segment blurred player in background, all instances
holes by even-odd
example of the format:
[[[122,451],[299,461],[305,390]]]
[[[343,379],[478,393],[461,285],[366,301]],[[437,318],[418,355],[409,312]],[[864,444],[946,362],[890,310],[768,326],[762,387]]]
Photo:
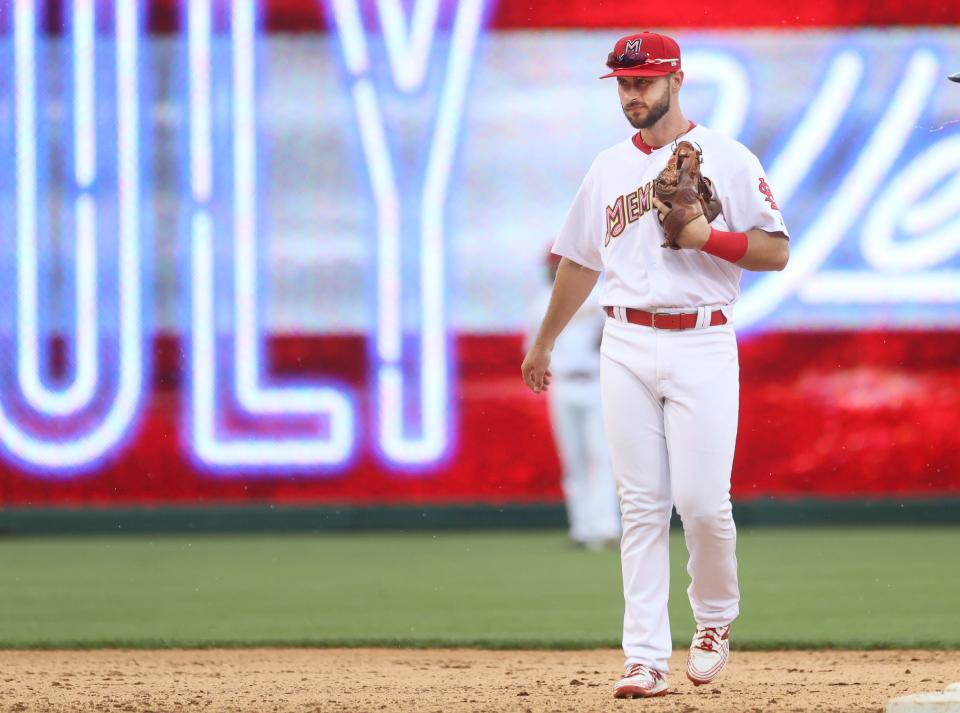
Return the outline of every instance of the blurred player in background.
[[[563,471],[562,482],[570,527],[569,536],[574,544],[592,549],[618,545],[620,534],[620,514],[603,425],[599,380],[600,372],[599,348],[606,317],[599,303],[596,289],[574,315],[566,329],[557,339],[552,355],[553,386],[549,393],[549,409],[553,432]],[[549,279],[532,303],[527,323],[526,350],[532,345],[550,300],[553,284],[561,258],[547,247],[546,266]]]

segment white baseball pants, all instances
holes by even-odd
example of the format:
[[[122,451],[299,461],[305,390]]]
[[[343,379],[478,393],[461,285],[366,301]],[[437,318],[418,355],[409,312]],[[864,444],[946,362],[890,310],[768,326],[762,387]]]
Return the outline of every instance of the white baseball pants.
[[[620,516],[615,485],[603,425],[599,379],[568,380],[558,375],[550,386],[549,397],[551,421],[563,472],[562,484],[570,527],[570,538],[576,542],[589,543],[620,537]]]
[[[669,524],[673,505],[682,519],[688,553],[689,599],[696,622],[702,626],[727,626],[739,614],[739,592],[735,551],[736,531],[732,516],[730,484],[737,428],[739,399],[739,368],[736,338],[731,325],[674,331],[657,330],[608,318],[601,345],[601,386],[605,424],[621,506],[623,533],[621,551],[625,605],[623,647],[628,666],[638,662],[666,672],[672,648],[668,609],[669,581]]]

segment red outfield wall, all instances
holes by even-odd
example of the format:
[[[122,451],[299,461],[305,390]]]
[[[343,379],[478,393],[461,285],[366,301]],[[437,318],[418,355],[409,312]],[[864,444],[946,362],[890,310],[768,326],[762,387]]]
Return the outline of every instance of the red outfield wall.
[[[154,381],[131,441],[100,471],[67,479],[45,478],[0,464],[0,506],[175,504],[265,502],[300,504],[349,503],[518,503],[560,499],[559,468],[543,400],[528,393],[519,380],[520,336],[461,335],[456,342],[452,455],[442,466],[400,473],[380,460],[373,447],[366,341],[358,337],[275,339],[271,344],[274,374],[333,377],[351,386],[357,399],[360,449],[350,466],[340,471],[283,475],[254,473],[217,475],[200,470],[190,456],[181,351],[173,337],[160,339],[155,348]],[[767,497],[960,497],[960,332],[889,332],[775,332],[741,340],[742,389],[740,434],[733,484],[738,501]],[[931,0],[910,3],[887,1],[778,2],[691,0],[679,13],[673,5],[602,0],[502,0],[493,3],[487,26],[494,30],[609,28],[845,28],[960,24],[960,3]],[[276,31],[327,31],[331,25],[322,0],[262,0],[265,26]],[[149,26],[166,33],[179,28],[180,0],[149,0]],[[52,32],[63,31],[66,0],[43,2],[44,25]]]
[[[957,418],[960,413],[960,332],[812,332],[768,334],[741,340],[742,407],[733,494],[740,501],[767,496],[807,497],[960,496]],[[187,455],[179,345],[171,339],[160,340],[155,355],[155,384],[134,439],[118,458],[97,473],[66,480],[48,480],[9,470],[0,477],[0,503],[7,506],[235,503],[255,501],[282,503],[517,503],[560,499],[559,469],[543,399],[531,395],[519,381],[520,337],[466,336],[457,340],[458,379],[453,389],[457,413],[451,432],[459,435],[450,460],[442,467],[399,474],[382,463],[372,450],[368,434],[352,466],[338,473],[269,476],[253,473],[229,477],[200,472]],[[366,384],[366,344],[360,338],[283,338],[271,343],[275,374],[336,376],[356,389],[361,429],[372,422]]]
[[[960,3],[937,0],[919,0],[910,4],[899,0],[813,0],[788,0],[780,2],[760,2],[756,0],[731,0],[721,3],[710,0],[688,0],[679,12],[674,4],[607,0],[572,2],[565,0],[493,0],[486,26],[495,30],[529,29],[672,28],[722,29],[752,27],[795,29],[823,27],[847,28],[860,27],[951,25],[960,24]],[[272,31],[312,32],[328,30],[332,23],[325,0],[261,0],[264,27]],[[148,23],[154,32],[173,32],[179,27],[182,2],[178,0],[145,0],[148,8]],[[64,30],[67,0],[48,0],[40,9],[46,30],[55,33]],[[361,0],[361,5],[373,9],[374,0]],[[365,16],[368,23],[375,13],[367,12]]]

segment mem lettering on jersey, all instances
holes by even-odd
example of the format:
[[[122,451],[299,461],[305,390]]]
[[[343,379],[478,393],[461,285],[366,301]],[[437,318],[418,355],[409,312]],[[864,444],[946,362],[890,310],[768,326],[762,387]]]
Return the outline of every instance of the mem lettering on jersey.
[[[606,231],[604,246],[608,246],[611,240],[620,236],[627,225],[636,222],[639,218],[653,209],[652,200],[654,196],[654,181],[650,181],[632,192],[621,195],[610,205],[606,209]]]

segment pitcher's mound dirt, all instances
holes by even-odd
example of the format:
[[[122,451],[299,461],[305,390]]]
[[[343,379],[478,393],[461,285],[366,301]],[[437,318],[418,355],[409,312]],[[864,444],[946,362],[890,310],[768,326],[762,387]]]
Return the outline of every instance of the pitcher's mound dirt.
[[[733,652],[729,668],[716,683],[696,688],[683,676],[685,652],[678,652],[671,661],[670,695],[654,700],[612,700],[612,687],[623,664],[618,650],[558,652],[524,651],[336,649],[324,650],[224,650],[0,652],[0,711],[120,711],[125,712],[254,711],[307,713],[325,711],[518,711],[522,713],[604,711],[747,711],[880,711],[889,698],[911,692],[935,691],[960,678],[960,652],[908,651]]]

